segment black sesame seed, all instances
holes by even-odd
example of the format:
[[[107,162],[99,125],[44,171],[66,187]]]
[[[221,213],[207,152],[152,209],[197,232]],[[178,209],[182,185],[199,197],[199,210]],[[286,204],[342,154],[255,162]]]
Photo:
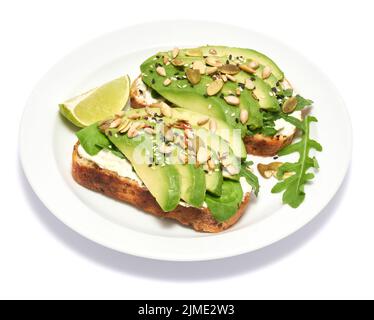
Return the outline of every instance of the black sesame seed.
[[[255,77],[251,77],[251,80],[254,81],[257,79]]]
[[[224,94],[221,93],[220,96],[220,98],[224,99],[222,98],[224,98]]]
[[[161,57],[158,55],[155,57],[158,59]]]
[[[232,54],[229,55],[229,60],[232,60]]]
[[[150,69],[149,72],[152,73],[153,73],[153,70]]]
[[[229,60],[226,60],[226,64],[229,64]]]
[[[155,82],[155,79],[152,79],[151,83],[152,81],[152,84],[155,84],[156,80]]]
[[[280,157],[277,156],[274,156],[273,159],[276,160]]]
[[[275,87],[274,86],[271,90],[275,93],[277,92],[277,88]]]
[[[238,86],[243,89],[245,88],[245,84],[243,83],[238,83]]]
[[[237,118],[235,118],[235,122],[238,123],[239,123],[239,119]]]
[[[206,98],[210,97],[208,95],[208,94],[205,93],[203,96]]]

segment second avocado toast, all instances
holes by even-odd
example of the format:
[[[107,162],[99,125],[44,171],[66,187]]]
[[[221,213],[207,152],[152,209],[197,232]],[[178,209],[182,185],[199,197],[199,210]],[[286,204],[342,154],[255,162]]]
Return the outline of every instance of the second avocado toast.
[[[307,170],[318,167],[317,159],[308,155],[311,148],[321,152],[321,146],[309,137],[309,125],[317,119],[306,115],[304,110],[313,102],[293,93],[293,89],[278,66],[269,58],[255,50],[214,46],[206,46],[197,48],[183,49],[176,48],[166,52],[160,52],[149,58],[140,65],[141,76],[133,81],[130,91],[131,108],[123,106],[123,110],[85,127],[77,133],[79,141],[73,150],[73,177],[81,185],[132,205],[156,216],[174,219],[199,231],[210,232],[223,231],[238,221],[249,202],[250,193],[259,194],[259,182],[253,170],[249,154],[267,157],[299,152],[299,160],[294,163],[273,162],[258,165],[259,173],[265,178],[276,177],[279,181],[271,192],[283,192],[283,202],[297,208],[305,198],[304,185],[315,176]],[[301,135],[300,141],[290,145],[298,128]]]

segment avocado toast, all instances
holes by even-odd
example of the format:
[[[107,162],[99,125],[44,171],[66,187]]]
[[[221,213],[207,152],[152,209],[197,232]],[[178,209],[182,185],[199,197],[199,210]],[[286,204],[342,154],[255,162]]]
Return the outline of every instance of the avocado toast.
[[[130,92],[131,104],[133,108],[141,108],[165,100],[173,105],[202,113],[228,123],[233,127],[241,130],[247,152],[254,155],[265,156],[274,156],[283,148],[292,142],[296,131],[296,126],[284,119],[289,115],[301,121],[301,113],[298,109],[298,96],[293,96],[293,90],[280,68],[269,58],[263,54],[251,49],[235,48],[220,46],[204,46],[190,49],[181,49],[175,48],[171,51],[165,52],[160,52],[144,61],[141,66],[141,76],[133,82]]]
[[[310,107],[313,102],[295,94],[280,68],[268,57],[254,50],[219,46],[205,46],[191,49],[175,49],[155,54],[140,65],[141,75],[131,83],[127,75],[72,99],[60,105],[61,113],[77,126],[84,128],[77,132],[78,141],[73,150],[72,175],[76,182],[87,188],[132,205],[155,216],[173,219],[198,231],[207,232],[220,232],[235,224],[245,211],[252,194],[257,196],[259,191],[259,181],[252,168],[251,155],[270,157],[299,153],[299,158],[295,163],[277,161],[257,164],[258,173],[265,179],[276,178],[279,182],[272,188],[271,193],[283,193],[283,202],[296,209],[305,199],[304,187],[315,176],[310,170],[319,168],[316,158],[309,155],[310,150],[321,151],[322,147],[310,137],[310,124],[318,120],[306,114],[305,109]],[[297,140],[293,142],[297,129],[300,133]],[[130,97],[130,107],[126,103]]]
[[[159,107],[127,110],[110,119],[92,125],[81,130],[77,134],[79,141],[74,147],[72,173],[75,180],[85,187],[105,194],[116,199],[127,202],[149,213],[161,217],[174,219],[199,231],[210,232],[217,232],[227,229],[240,218],[248,204],[252,190],[257,194],[258,190],[258,180],[249,167],[250,163],[243,161],[241,157],[245,157],[245,151],[240,135],[236,138],[230,134],[231,129],[222,123],[221,133],[227,128],[227,141],[217,134],[217,130],[209,125],[210,120],[202,115],[180,108],[171,108],[164,104]]]

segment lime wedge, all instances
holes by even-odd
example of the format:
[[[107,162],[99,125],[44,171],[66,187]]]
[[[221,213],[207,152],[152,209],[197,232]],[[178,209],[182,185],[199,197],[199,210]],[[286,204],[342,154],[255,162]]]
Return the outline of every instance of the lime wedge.
[[[66,118],[78,127],[85,127],[99,121],[103,120],[112,116],[123,109],[127,104],[129,97],[130,78],[126,74],[126,76],[116,79],[103,85],[78,96],[74,97],[59,105],[60,111]]]

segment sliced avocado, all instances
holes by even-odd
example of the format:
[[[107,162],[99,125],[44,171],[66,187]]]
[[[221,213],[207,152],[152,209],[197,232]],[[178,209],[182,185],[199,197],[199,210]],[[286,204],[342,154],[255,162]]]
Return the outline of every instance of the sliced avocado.
[[[112,143],[122,152],[131,163],[135,171],[162,209],[162,210],[166,212],[174,210],[178,206],[181,195],[181,180],[178,169],[173,165],[157,166],[153,165],[149,166],[145,160],[145,156],[147,152],[149,144],[147,143],[145,135],[141,135],[135,138],[130,138],[126,135],[117,134],[115,130],[109,130],[106,135]],[[140,150],[143,145],[144,147],[143,151]]]
[[[214,80],[210,77],[203,74],[199,83],[192,86],[189,81],[185,78],[185,73],[182,68],[173,66],[173,64],[163,65],[162,58],[165,53],[160,53],[145,61],[141,66],[142,78],[146,85],[155,90],[166,99],[177,106],[193,111],[201,113],[216,119],[224,121],[233,128],[243,129],[243,126],[235,120],[239,118],[239,112],[238,108],[227,104],[219,94],[215,96],[207,96],[206,91],[207,85]],[[165,69],[166,77],[158,74],[156,70],[160,65]],[[170,85],[165,86],[164,82],[166,78],[174,79]],[[185,61],[187,66],[191,62],[197,60],[198,58],[187,57],[190,61]]]
[[[277,80],[280,81],[284,79],[284,74],[274,61],[262,53],[255,50],[250,49],[230,47],[220,46],[204,46],[200,48],[204,56],[211,55],[212,50],[214,50],[218,53],[214,54],[218,56],[223,56],[227,57],[231,54],[234,57],[238,57],[242,56],[244,59],[256,61],[261,65],[270,67],[272,69],[272,73]],[[263,70],[258,70],[256,75],[260,76],[262,71]]]
[[[217,129],[215,133],[217,135],[228,142],[231,148],[235,155],[239,158],[245,158],[247,154],[244,144],[240,136],[240,132],[238,133],[233,130],[226,122],[221,120],[215,119],[217,125]],[[172,108],[172,115],[169,121],[185,121],[189,123],[194,127],[198,127],[198,122],[206,115],[186,109],[180,108]],[[126,112],[127,115],[137,114],[143,117],[147,114],[144,108],[140,109],[131,109]],[[209,129],[209,124],[208,122],[198,128],[202,128]],[[161,115],[161,113],[159,108],[152,108],[153,111]]]
[[[222,192],[223,175],[221,170],[213,170],[215,171],[208,172],[205,174],[206,184],[206,190],[212,194],[216,196],[221,196]]]
[[[180,180],[181,190],[181,199],[187,203],[199,209],[203,204],[205,197],[206,188],[205,173],[201,167],[196,167],[191,164],[179,164],[175,166],[179,174],[181,181]]]

